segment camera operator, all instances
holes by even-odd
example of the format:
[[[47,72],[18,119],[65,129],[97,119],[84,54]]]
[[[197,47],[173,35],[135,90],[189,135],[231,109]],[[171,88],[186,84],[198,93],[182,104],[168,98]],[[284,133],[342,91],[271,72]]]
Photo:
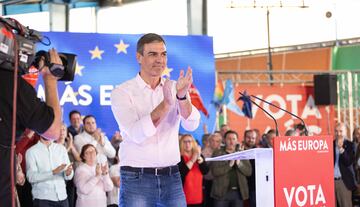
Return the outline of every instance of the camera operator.
[[[0,67],[0,153],[0,202],[1,206],[11,206],[12,194],[15,190],[11,188],[11,160],[12,126],[13,120],[12,116],[13,110],[16,110],[16,137],[20,136],[25,129],[26,128],[32,129],[47,139],[52,140],[56,139],[60,136],[61,116],[61,111],[58,98],[57,82],[58,78],[52,75],[47,65],[45,65],[44,58],[41,58],[39,62],[39,69],[42,75],[45,87],[46,103],[42,102],[37,96],[36,92],[33,87],[22,78],[20,76],[14,80],[14,71],[6,70]],[[49,49],[50,63],[62,65],[62,62],[56,50],[54,49]],[[13,105],[14,81],[17,81],[17,96],[16,107]]]

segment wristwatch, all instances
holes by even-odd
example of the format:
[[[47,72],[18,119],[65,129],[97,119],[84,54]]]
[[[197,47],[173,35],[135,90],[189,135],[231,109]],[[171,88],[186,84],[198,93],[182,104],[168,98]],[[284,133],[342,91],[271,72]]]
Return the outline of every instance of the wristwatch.
[[[178,97],[177,93],[176,95],[176,98],[179,100],[186,100],[187,98],[186,93],[184,97]]]

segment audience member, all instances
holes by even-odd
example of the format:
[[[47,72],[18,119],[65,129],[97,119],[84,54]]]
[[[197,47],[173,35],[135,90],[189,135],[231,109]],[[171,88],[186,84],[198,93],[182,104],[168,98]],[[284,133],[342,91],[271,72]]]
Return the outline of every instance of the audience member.
[[[221,148],[222,138],[220,133],[219,132],[215,132],[209,136],[209,148],[207,148],[203,149],[202,154],[205,158],[213,157],[212,156],[214,151],[218,150]],[[211,197],[211,193],[213,178],[214,178],[211,173],[211,171],[210,171],[205,175],[204,176],[204,182],[203,180],[204,188],[204,206],[208,207],[212,207],[213,205],[213,198]],[[209,166],[210,168],[211,163],[210,161]]]
[[[115,156],[113,165],[110,168],[110,177],[112,181],[114,186],[112,190],[113,191],[108,192],[107,199],[107,207],[118,207],[119,205],[119,197],[120,179],[120,165],[118,153],[119,149],[119,145],[116,149],[116,156]]]
[[[107,158],[114,158],[116,153],[115,150],[108,139],[105,135],[101,130],[100,128],[97,128],[95,117],[91,115],[87,115],[83,120],[84,124],[84,131],[76,136],[74,139],[74,144],[76,148],[79,152],[81,151],[83,146],[87,144],[91,144],[97,149],[98,161],[102,163],[103,165],[106,161],[107,163]]]
[[[80,112],[76,110],[72,110],[69,114],[70,125],[67,130],[68,130],[69,133],[74,137],[79,134],[83,132],[83,128],[82,123],[81,114]]]
[[[273,139],[276,135],[276,133],[274,129],[271,129],[263,136],[261,146],[264,148],[272,148],[273,146]]]
[[[216,207],[236,206],[243,207],[243,200],[249,199],[249,191],[246,176],[250,176],[252,172],[251,167],[249,160],[232,160],[230,161],[214,161],[210,166],[211,171],[214,177],[212,188],[211,195],[215,200],[214,205]],[[213,157],[229,154],[236,152],[236,147],[238,143],[238,134],[234,131],[230,130],[225,133],[225,146],[226,147],[214,152]]]
[[[26,129],[20,139],[16,144],[16,153],[21,155],[22,157],[21,168],[25,175],[26,175],[26,158],[25,154],[27,150],[38,142],[40,138],[41,137],[32,130],[28,129]],[[17,185],[16,187],[21,206],[33,207],[32,203],[33,199],[31,192],[31,184],[27,181],[29,180],[25,179],[25,183],[21,186]]]
[[[108,170],[108,163],[101,164],[97,163],[97,149],[91,144],[85,144],[82,148],[80,155],[83,163],[76,168],[74,180],[77,190],[77,194],[76,207],[105,207],[107,202],[106,193],[107,192],[111,191],[113,187],[113,183],[109,175]]]
[[[225,138],[225,133],[230,130],[230,127],[226,124],[222,124],[220,127],[220,133],[223,139]]]
[[[203,200],[203,191],[202,187],[203,181],[203,174],[206,174],[209,170],[204,158],[201,154],[201,150],[200,146],[196,143],[195,139],[190,134],[186,134],[181,137],[180,142],[180,148],[181,160],[178,164],[180,172],[187,205],[190,206],[202,206]]]
[[[250,161],[252,171],[251,175],[247,177],[249,192],[249,207],[256,207],[256,196],[255,169],[255,160],[253,159],[248,160]],[[256,142],[256,132],[253,130],[246,130],[244,133],[244,150],[252,149],[257,147]]]
[[[210,147],[209,140],[210,134],[203,134],[202,137],[201,142],[202,140],[201,144],[202,142],[202,149],[209,148]]]
[[[61,127],[60,136],[59,138],[56,142],[65,146],[67,150],[70,162],[74,163],[78,163],[81,162],[80,154],[79,153],[76,149],[73,143],[73,138],[70,132],[69,134],[68,132],[65,124],[63,123]],[[68,198],[69,203],[69,207],[75,207],[76,195],[76,189],[72,178],[71,180],[66,181],[66,187]],[[76,168],[76,164],[74,164],[73,166],[74,170]]]
[[[110,142],[111,142],[112,145],[114,149],[118,148],[120,144],[123,140],[122,136],[121,135],[120,131],[116,131],[112,137]]]
[[[342,123],[337,123],[335,129],[335,138],[333,142],[334,152],[334,168],[335,190],[336,202],[338,207],[347,207],[352,206],[352,191],[356,189],[356,184],[355,184],[353,167],[354,157],[354,150],[353,143],[346,138],[346,126]]]
[[[70,180],[73,176],[73,171],[72,166],[69,160],[66,148],[62,145],[53,142],[42,137],[41,136],[39,142],[26,151],[26,175],[28,180],[32,186],[33,205],[41,207],[51,206],[68,207],[69,205],[67,198],[65,180]]]

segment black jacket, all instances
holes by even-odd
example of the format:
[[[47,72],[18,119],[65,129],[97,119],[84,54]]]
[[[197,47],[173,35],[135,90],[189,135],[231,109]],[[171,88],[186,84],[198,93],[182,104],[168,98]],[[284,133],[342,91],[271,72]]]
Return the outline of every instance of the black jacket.
[[[339,156],[339,166],[342,180],[347,188],[348,189],[352,191],[356,189],[357,188],[355,182],[355,176],[353,168],[353,163],[355,158],[354,155],[354,147],[352,142],[345,139],[344,142],[343,147],[345,151]],[[333,141],[333,146],[334,164],[335,166],[336,152],[336,140]]]

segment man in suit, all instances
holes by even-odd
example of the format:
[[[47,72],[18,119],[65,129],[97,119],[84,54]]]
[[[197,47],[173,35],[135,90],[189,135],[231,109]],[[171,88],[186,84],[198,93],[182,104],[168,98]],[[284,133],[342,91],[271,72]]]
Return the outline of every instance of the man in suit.
[[[335,137],[333,145],[334,147],[334,170],[335,190],[336,202],[338,207],[347,207],[352,206],[352,191],[356,189],[355,181],[354,176],[354,172],[352,166],[354,159],[354,150],[353,143],[346,138],[346,126],[342,123],[338,123],[335,128]]]

